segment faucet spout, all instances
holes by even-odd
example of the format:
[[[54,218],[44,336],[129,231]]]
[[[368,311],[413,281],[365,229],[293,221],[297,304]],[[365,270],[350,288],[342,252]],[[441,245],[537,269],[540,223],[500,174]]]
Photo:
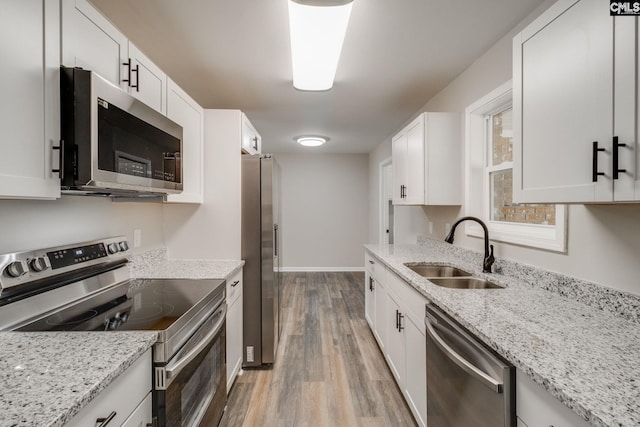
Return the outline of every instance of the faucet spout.
[[[483,272],[490,273],[492,272],[492,266],[495,261],[494,254],[494,246],[489,244],[489,234],[488,229],[485,223],[480,219],[476,217],[470,216],[466,216],[458,219],[452,226],[449,232],[445,238],[445,242],[452,244],[454,241],[454,237],[455,231],[458,225],[464,221],[471,220],[476,222],[482,226],[484,234],[484,251],[483,268]]]

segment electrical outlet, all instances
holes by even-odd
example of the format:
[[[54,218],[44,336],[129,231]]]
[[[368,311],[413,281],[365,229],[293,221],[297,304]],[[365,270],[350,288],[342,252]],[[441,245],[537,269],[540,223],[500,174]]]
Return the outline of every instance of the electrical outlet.
[[[433,222],[429,221],[428,225],[429,233],[429,234],[433,234]]]
[[[140,229],[134,229],[133,238],[133,244],[134,248],[140,247],[141,245],[142,234],[142,230]]]

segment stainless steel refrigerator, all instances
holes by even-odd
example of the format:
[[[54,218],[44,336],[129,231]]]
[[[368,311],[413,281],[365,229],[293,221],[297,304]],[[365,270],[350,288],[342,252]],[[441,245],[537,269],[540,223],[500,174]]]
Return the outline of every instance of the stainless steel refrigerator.
[[[245,262],[243,274],[243,367],[265,367],[274,364],[281,329],[280,318],[280,305],[281,289],[279,277],[279,255],[280,243],[278,233],[279,207],[279,167],[270,155],[242,155],[242,258]]]

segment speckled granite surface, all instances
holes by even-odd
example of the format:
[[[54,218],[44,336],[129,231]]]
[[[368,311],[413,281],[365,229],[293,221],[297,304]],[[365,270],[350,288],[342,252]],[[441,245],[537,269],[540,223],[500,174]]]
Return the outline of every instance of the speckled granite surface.
[[[48,332],[36,333],[0,332],[0,426],[27,426],[31,427],[62,426],[67,422],[151,347],[157,338],[157,332]]]
[[[241,260],[168,260],[166,250],[164,249],[157,249],[130,257],[130,274],[131,278],[144,278],[153,279],[157,278],[180,279],[225,279],[240,270],[245,262]]]
[[[570,299],[558,292],[549,292],[547,288],[553,289],[553,274],[500,261],[495,264],[508,274],[481,274],[481,255],[440,242],[434,241],[405,246],[365,245],[366,249],[402,278],[561,401],[594,426],[640,426],[640,326],[631,319],[638,316],[598,308],[608,301],[599,294],[595,306],[585,304],[580,298]],[[463,268],[478,277],[488,278],[507,287],[501,290],[458,290],[439,287],[404,266],[404,262],[438,262]],[[566,284],[555,284],[556,289],[568,288]],[[577,292],[566,292],[573,297]],[[616,306],[616,300],[607,302]]]

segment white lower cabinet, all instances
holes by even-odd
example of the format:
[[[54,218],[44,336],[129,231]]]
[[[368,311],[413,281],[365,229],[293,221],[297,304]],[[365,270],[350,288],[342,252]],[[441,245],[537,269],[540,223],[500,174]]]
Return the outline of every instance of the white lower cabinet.
[[[240,370],[242,365],[243,324],[243,307],[242,296],[243,292],[242,269],[227,280],[227,307],[226,330],[227,384],[227,393],[229,393],[234,381]]]
[[[152,383],[152,369],[151,350],[149,349],[131,366],[117,378],[64,426],[69,427],[79,427],[94,426],[102,423],[106,425],[106,419],[112,417],[108,425],[132,427],[145,426],[152,423],[151,393]]]
[[[517,426],[522,427],[588,427],[589,424],[527,376],[523,371],[517,369],[516,374],[516,398]]]
[[[420,425],[426,425],[426,401],[427,397],[426,382],[426,336],[424,322],[416,322],[412,315],[407,315],[405,319],[404,330],[405,344],[405,366],[407,374],[405,380],[404,393],[409,406]]]
[[[367,319],[376,339],[412,413],[420,426],[426,426],[426,336],[423,317],[427,300],[409,285],[373,258],[374,264],[368,262],[373,259],[368,253],[365,260],[366,268],[365,311],[373,310],[373,322]],[[367,296],[371,291],[369,287],[372,281],[374,296]],[[370,272],[375,264],[375,278]]]

